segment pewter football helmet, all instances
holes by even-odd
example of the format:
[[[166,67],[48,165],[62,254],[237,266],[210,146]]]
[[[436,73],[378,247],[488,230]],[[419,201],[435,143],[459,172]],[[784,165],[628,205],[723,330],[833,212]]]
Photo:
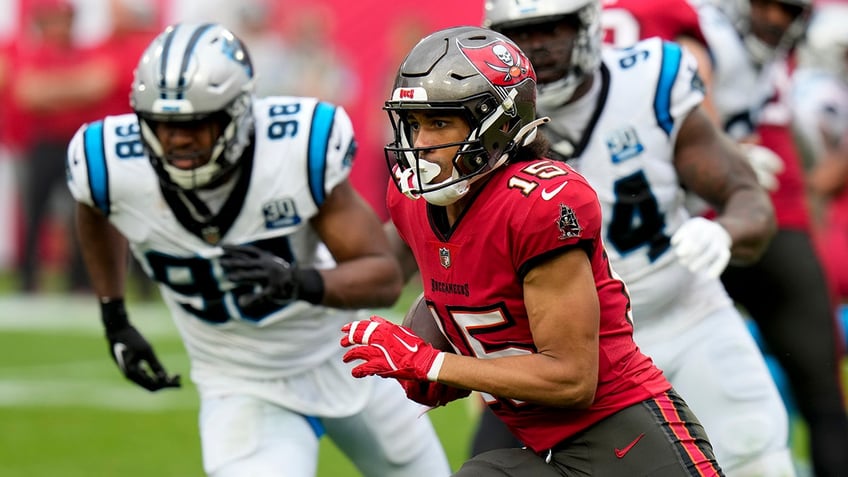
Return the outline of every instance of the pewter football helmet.
[[[448,205],[467,193],[470,182],[504,164],[512,152],[535,139],[536,127],[542,120],[535,120],[536,80],[533,68],[526,56],[512,41],[497,32],[479,27],[456,27],[439,31],[424,38],[412,49],[399,68],[391,97],[385,104],[394,130],[394,142],[385,147],[387,164],[399,189],[411,198],[423,197],[429,202],[439,205]],[[407,117],[408,111],[430,111],[463,115],[471,130],[465,141],[427,147],[415,147]],[[453,160],[453,176],[436,184],[431,182],[440,172],[439,166],[419,158],[421,151],[460,146]]]
[[[211,185],[235,168],[251,139],[253,126],[252,109],[253,68],[245,45],[232,33],[218,24],[196,24],[185,23],[170,26],[152,41],[144,53],[137,67],[130,97],[132,107],[139,119],[142,141],[153,165],[163,183],[185,189],[193,189]],[[204,164],[188,170],[178,168],[172,165],[154,131],[156,122],[180,122],[214,120],[221,124],[221,133],[210,151],[203,152],[211,158]]]
[[[598,68],[601,60],[602,33],[600,23],[600,0],[486,0],[484,26],[503,33],[526,29],[531,30],[560,21],[569,16],[574,16],[577,22],[578,33],[572,46],[569,59],[568,45],[552,42],[532,51],[525,45],[519,44],[531,59],[539,75],[544,77],[543,71],[554,70],[560,79],[538,84],[538,104],[547,108],[556,108],[571,99],[577,87]]]

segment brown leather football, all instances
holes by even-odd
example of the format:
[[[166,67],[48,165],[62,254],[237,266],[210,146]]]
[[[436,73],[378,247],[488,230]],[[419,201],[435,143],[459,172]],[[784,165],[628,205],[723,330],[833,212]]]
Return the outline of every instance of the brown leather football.
[[[402,325],[410,329],[425,341],[441,351],[453,353],[455,352],[452,346],[445,336],[443,335],[436,322],[436,318],[430,310],[425,301],[422,292],[414,301],[403,320]]]

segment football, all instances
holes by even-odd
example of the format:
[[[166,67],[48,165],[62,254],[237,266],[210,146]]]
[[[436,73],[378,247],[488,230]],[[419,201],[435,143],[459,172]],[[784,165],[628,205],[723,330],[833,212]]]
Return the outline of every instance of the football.
[[[415,300],[403,319],[402,326],[409,328],[417,335],[440,351],[453,353],[455,352],[451,344],[441,331],[436,322],[436,318],[432,313],[427,305],[422,292]]]

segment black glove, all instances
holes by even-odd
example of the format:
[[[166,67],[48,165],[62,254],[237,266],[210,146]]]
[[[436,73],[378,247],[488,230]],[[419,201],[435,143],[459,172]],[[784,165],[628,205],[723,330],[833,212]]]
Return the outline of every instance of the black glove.
[[[134,382],[145,389],[152,392],[165,388],[177,388],[181,386],[180,375],[168,375],[158,360],[151,346],[141,334],[129,323],[122,298],[101,304],[102,319],[106,330],[106,335],[109,345],[110,354],[126,378]]]
[[[281,306],[298,299],[319,305],[323,298],[324,290],[323,279],[316,269],[301,269],[278,256],[257,247],[248,245],[222,245],[224,252],[219,261],[227,280],[237,285],[249,285],[254,287],[254,292],[240,295],[238,301],[243,310],[271,304]]]

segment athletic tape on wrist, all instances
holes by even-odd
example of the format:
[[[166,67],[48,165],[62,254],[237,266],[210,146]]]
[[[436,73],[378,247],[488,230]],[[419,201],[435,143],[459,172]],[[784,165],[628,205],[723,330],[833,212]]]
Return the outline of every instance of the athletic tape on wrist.
[[[438,378],[439,374],[445,358],[445,352],[439,352],[436,357],[427,373],[426,377],[429,381],[436,382]]]

